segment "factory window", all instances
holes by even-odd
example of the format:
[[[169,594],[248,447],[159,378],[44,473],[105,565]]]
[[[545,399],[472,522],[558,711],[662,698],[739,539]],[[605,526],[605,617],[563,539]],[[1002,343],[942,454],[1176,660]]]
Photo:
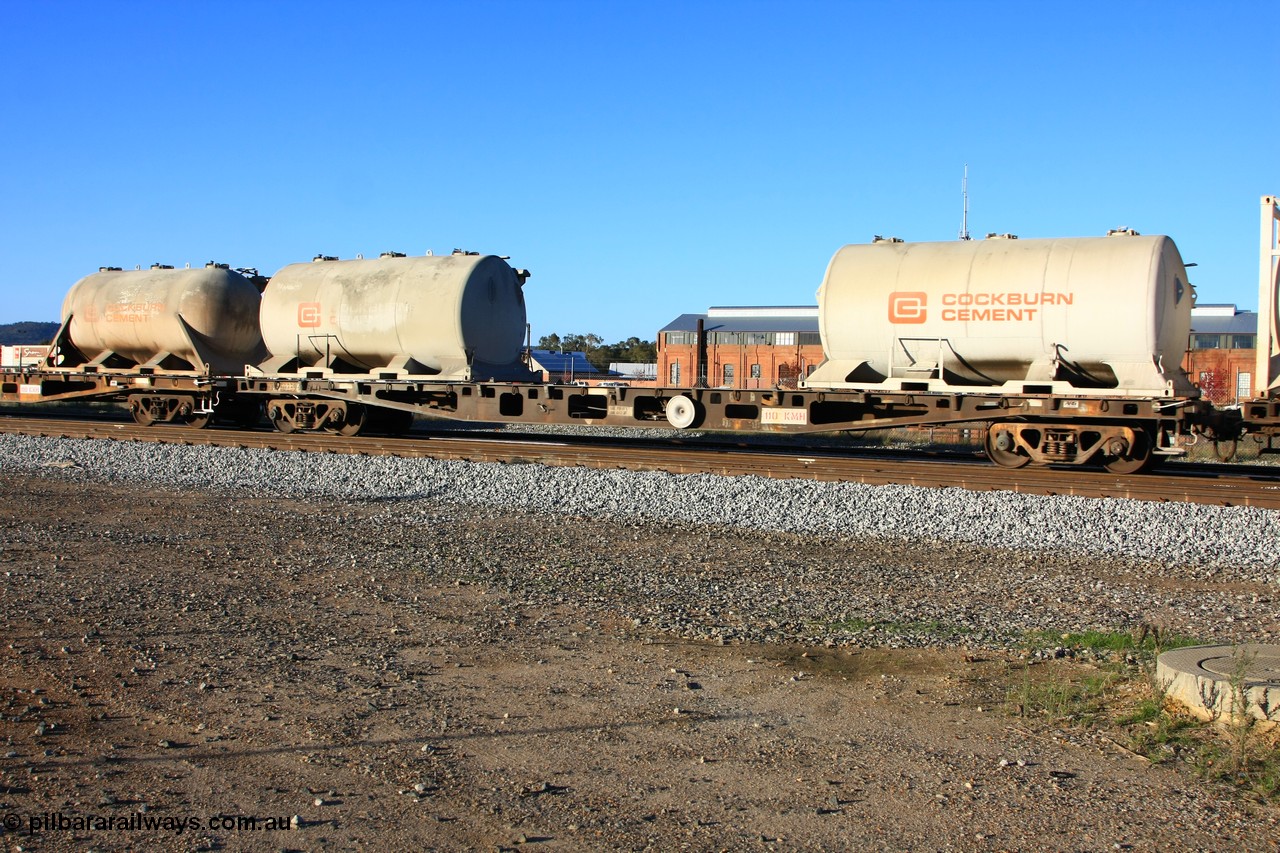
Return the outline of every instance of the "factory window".
[[[814,332],[804,332],[799,334],[799,343],[802,345],[821,345],[821,337],[820,333]]]
[[[679,362],[674,362],[670,364],[670,384],[677,387],[680,383],[680,366]]]
[[[1253,349],[1255,346],[1255,335],[1244,334],[1242,335],[1233,335],[1231,341],[1231,349]]]
[[[1237,373],[1237,380],[1236,397],[1237,401],[1249,398],[1251,394],[1251,373],[1242,371]]]
[[[796,342],[796,332],[781,332],[774,335],[774,344],[778,346],[793,346]]]
[[[725,364],[723,367],[723,385],[731,387],[734,385],[735,366],[731,364]]]
[[[669,332],[665,333],[665,341],[667,345],[690,345],[695,343],[696,332],[691,332],[683,331],[681,332]]]
[[[747,345],[772,345],[774,340],[774,335],[771,333],[745,333],[743,336]]]
[[[1192,349],[1218,349],[1220,342],[1220,335],[1200,334],[1196,334],[1192,336]]]
[[[743,337],[742,333],[726,332],[713,332],[711,335],[711,342],[715,344],[728,345],[736,345],[741,343]]]
[[[750,366],[750,377],[753,379],[760,379],[762,374],[761,369],[761,365],[757,363]]]

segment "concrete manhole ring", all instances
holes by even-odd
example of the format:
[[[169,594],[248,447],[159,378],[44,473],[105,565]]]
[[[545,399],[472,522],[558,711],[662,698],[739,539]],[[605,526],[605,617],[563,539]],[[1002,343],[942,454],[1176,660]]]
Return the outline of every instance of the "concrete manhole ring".
[[[1261,721],[1280,722],[1280,645],[1248,643],[1236,645],[1211,645],[1187,647],[1163,653],[1158,657],[1156,677],[1169,697],[1181,703],[1198,716],[1207,719],[1227,719],[1247,715]]]

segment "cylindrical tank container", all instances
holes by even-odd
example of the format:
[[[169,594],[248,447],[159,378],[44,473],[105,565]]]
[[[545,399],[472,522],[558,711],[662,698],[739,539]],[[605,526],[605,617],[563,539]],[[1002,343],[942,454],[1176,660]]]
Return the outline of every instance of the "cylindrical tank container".
[[[841,247],[831,261],[818,294],[820,332],[827,360],[805,381],[805,387],[926,386],[1000,386],[1006,383],[1057,383],[1127,395],[1181,395],[1195,393],[1180,365],[1187,346],[1194,293],[1175,243],[1165,236],[1142,236],[1126,231],[1099,238],[1037,239],[996,238],[942,243],[887,241]]]
[[[323,260],[286,266],[271,279],[262,299],[261,324],[271,359],[263,367],[264,372],[277,372],[296,359],[299,368],[319,365],[344,373],[371,373],[387,370],[445,379],[528,378],[519,359],[527,325],[521,276],[500,257],[460,253],[440,256],[387,256],[374,260]]]
[[[236,374],[265,356],[258,320],[260,297],[258,289],[244,276],[218,265],[195,269],[104,270],[79,280],[65,297],[62,312],[64,334],[88,362],[125,367],[119,359],[160,370],[174,369]]]

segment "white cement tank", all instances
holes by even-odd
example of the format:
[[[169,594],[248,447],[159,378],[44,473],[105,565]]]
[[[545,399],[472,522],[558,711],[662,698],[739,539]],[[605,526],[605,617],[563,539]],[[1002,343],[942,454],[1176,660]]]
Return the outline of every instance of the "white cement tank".
[[[1194,294],[1176,246],[1169,237],[1117,232],[1102,238],[1036,239],[997,238],[941,243],[886,241],[842,247],[831,260],[818,295],[820,331],[826,360],[803,384],[810,388],[913,388],[940,390],[957,386],[1010,386],[1018,392],[1088,390],[1099,394],[1181,396],[1196,393],[1180,366],[1187,345]]]
[[[106,368],[148,367],[157,370],[193,370],[204,373],[238,373],[265,355],[258,319],[261,294],[249,279],[218,264],[196,269],[103,270],[77,281],[64,299],[58,346],[69,342],[88,362]],[[53,355],[55,366],[73,366],[66,352]]]
[[[315,367],[338,373],[393,373],[462,381],[491,379],[519,380],[532,378],[519,361],[527,325],[522,286],[526,273],[519,273],[497,256],[459,253],[445,256],[387,256],[374,260],[323,260],[286,266],[271,279],[262,299],[261,324],[270,359],[260,367],[264,373],[293,372]]]

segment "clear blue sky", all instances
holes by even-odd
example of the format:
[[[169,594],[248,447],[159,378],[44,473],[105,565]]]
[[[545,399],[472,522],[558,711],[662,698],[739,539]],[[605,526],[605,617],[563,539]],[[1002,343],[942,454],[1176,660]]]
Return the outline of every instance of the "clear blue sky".
[[[1280,3],[669,2],[48,2],[9,0],[0,14],[0,322],[58,319],[64,292],[99,265],[200,264],[212,259],[269,272],[314,255],[464,249],[505,255],[534,274],[526,288],[534,334],[595,331],[609,341],[653,334],[674,316],[715,304],[809,304],[835,249],[882,234],[913,240],[954,240],[960,225],[962,167],[970,164],[971,233],[1012,232],[1025,237],[1092,236],[1121,225],[1176,238],[1203,301],[1256,306],[1259,196],[1280,191]]]

